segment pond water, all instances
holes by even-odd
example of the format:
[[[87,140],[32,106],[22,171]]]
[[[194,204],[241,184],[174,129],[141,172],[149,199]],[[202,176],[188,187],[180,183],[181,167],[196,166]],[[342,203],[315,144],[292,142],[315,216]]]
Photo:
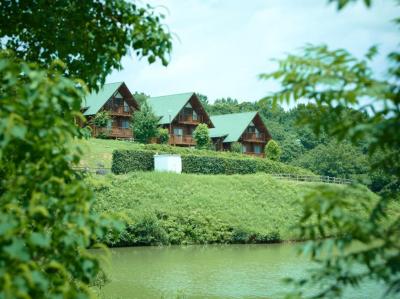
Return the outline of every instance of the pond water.
[[[298,244],[276,244],[272,245],[222,245],[177,247],[179,246],[163,247],[140,247],[112,249],[110,264],[105,267],[111,281],[102,290],[102,298],[126,299],[135,298],[282,298],[284,293],[291,289],[281,281],[286,277],[301,278],[309,266],[307,259],[297,256]],[[345,299],[366,298],[380,298],[384,290],[383,286],[375,283],[366,283],[361,289],[346,291]]]

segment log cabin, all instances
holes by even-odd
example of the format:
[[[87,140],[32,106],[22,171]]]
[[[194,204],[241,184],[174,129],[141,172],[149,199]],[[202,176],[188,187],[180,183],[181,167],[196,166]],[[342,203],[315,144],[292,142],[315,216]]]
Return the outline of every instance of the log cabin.
[[[271,136],[268,130],[258,112],[247,112],[243,113],[239,113],[211,116],[211,120],[215,127],[210,130],[210,136],[212,139],[215,146],[216,150],[225,151],[230,150],[232,143],[237,142],[241,144],[243,154],[255,156],[264,157],[264,150],[267,143],[271,138]]]
[[[148,98],[147,102],[157,116],[160,117],[159,123],[161,127],[168,129],[170,135],[169,144],[173,145],[186,147],[195,146],[195,140],[193,137],[193,133],[199,123],[205,123],[209,128],[213,128],[214,126],[197,95],[193,92],[178,94]]]
[[[124,82],[123,82],[105,84],[98,92],[94,92],[88,95],[83,102],[82,109],[83,114],[86,118],[87,124],[92,128],[92,136],[95,137],[102,135],[107,138],[122,139],[129,139],[133,138],[133,133],[130,125],[133,113],[140,107]],[[91,121],[97,113],[103,111],[107,111],[111,118],[106,127],[96,127]]]

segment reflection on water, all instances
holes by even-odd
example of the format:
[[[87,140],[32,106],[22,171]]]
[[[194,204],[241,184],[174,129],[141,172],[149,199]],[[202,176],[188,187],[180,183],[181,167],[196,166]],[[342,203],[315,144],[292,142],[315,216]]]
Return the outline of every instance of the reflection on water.
[[[225,245],[173,247],[139,247],[111,249],[111,264],[105,268],[112,282],[103,289],[104,298],[180,298],[180,294],[184,298],[279,298],[290,289],[281,280],[286,277],[300,278],[309,266],[307,260],[298,256],[296,248],[300,245],[288,244],[276,244],[272,245]],[[383,287],[376,284],[370,283],[355,291],[346,292],[346,299],[361,298],[379,298],[383,292]]]

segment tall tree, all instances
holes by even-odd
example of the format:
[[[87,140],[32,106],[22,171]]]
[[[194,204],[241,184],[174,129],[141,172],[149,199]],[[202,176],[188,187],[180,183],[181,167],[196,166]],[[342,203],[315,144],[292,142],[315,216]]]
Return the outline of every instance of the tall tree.
[[[209,130],[207,124],[199,124],[196,128],[194,132],[193,131],[193,136],[196,142],[196,148],[201,149],[208,149],[211,143],[211,140],[209,134]]]
[[[357,204],[368,216],[354,212],[348,207],[352,204],[343,199],[341,191],[334,192],[323,188],[305,197],[303,204],[303,215],[299,226],[302,237],[315,240],[306,248],[311,254],[311,259],[320,265],[309,278],[297,282],[299,287],[317,286],[316,298],[336,298],[342,295],[343,289],[347,286],[357,287],[365,280],[371,279],[386,282],[386,293],[400,293],[400,215],[391,215],[390,206],[399,198],[400,174],[400,136],[397,131],[400,126],[400,53],[396,52],[389,55],[392,65],[384,82],[375,77],[369,64],[377,52],[377,47],[371,47],[363,59],[358,59],[343,49],[331,50],[326,46],[316,46],[308,45],[298,54],[290,55],[279,61],[279,68],[272,73],[260,75],[264,79],[274,79],[279,81],[282,89],[269,97],[275,101],[286,101],[292,99],[309,99],[315,103],[315,113],[309,114],[300,121],[310,127],[318,135],[321,130],[334,137],[340,142],[347,139],[356,145],[361,141],[368,140],[365,146],[367,153],[373,156],[378,150],[383,153],[375,168],[393,174],[393,180],[381,193],[377,203],[367,203],[362,197]],[[355,107],[360,112],[349,116],[347,112],[348,107]],[[342,8],[351,1],[337,0],[338,7]],[[365,245],[360,248],[350,248],[356,241]],[[305,294],[300,289],[300,293],[294,294],[297,299]],[[371,99],[372,104],[365,104],[365,98]],[[367,113],[372,113],[371,117],[362,117]],[[325,238],[334,236],[329,241]],[[369,5],[371,1],[364,0]],[[373,204],[373,209],[368,208]]]
[[[99,260],[86,249],[97,243],[112,226],[121,226],[117,221],[90,212],[93,194],[84,184],[80,174],[71,168],[79,162],[79,150],[71,146],[73,139],[81,136],[81,131],[74,125],[74,120],[83,117],[79,110],[87,85],[94,90],[102,85],[107,74],[121,67],[121,57],[131,50],[153,62],[157,56],[166,64],[171,47],[171,38],[160,22],[160,17],[149,7],[140,7],[136,4],[123,1],[88,1],[68,0],[64,1],[0,1],[0,10],[0,131],[0,298],[91,298],[89,286],[100,272]]]
[[[64,62],[67,68],[61,69],[66,76],[82,79],[90,87],[97,88],[105,82],[105,78],[113,69],[122,69],[121,58],[130,52],[138,56],[147,57],[148,62],[153,63],[158,57],[165,66],[168,61],[168,55],[172,47],[170,34],[160,22],[164,16],[156,13],[151,7],[139,5],[136,1],[128,2],[124,0],[104,1],[96,0],[82,1],[78,0],[54,1],[49,2],[37,0],[27,1],[16,1],[6,0],[0,2],[0,31],[1,37],[8,37],[0,40],[1,49],[13,50],[16,56],[24,61],[38,63],[41,67],[49,68],[54,60],[58,59]]]
[[[312,170],[314,173],[327,176],[337,177],[354,178],[361,174],[366,174],[369,169],[367,156],[362,153],[358,148],[346,142],[338,143],[333,141],[326,145],[321,144],[306,153],[294,162],[295,165]]]
[[[139,106],[142,106],[147,100],[150,96],[142,92],[135,92],[133,95],[134,99],[138,102]]]
[[[157,136],[158,132],[158,125],[159,119],[154,113],[150,106],[145,102],[141,105],[141,109],[135,112],[132,118],[132,127],[134,134],[135,139],[142,143],[149,143],[150,139]]]

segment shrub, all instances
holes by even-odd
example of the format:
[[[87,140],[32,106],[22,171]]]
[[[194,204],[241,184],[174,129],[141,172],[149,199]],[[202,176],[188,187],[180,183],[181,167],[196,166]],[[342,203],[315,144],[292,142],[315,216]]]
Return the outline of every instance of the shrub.
[[[145,102],[141,107],[141,109],[135,112],[133,117],[132,124],[132,128],[134,132],[134,135],[137,140],[142,143],[148,143],[150,139],[157,136],[158,124],[159,119],[154,113],[149,105]]]
[[[108,139],[109,135],[110,135],[111,129],[107,129],[107,130],[99,132],[96,136],[96,138],[101,139]]]
[[[233,142],[231,145],[230,150],[231,152],[240,153],[242,152],[242,144],[239,142]]]
[[[158,132],[157,133],[159,141],[162,144],[168,144],[169,138],[169,133],[168,129],[162,128],[158,128]]]
[[[90,122],[97,127],[103,128],[107,127],[108,123],[110,122],[111,118],[108,112],[106,111],[100,111],[92,118]]]
[[[194,138],[196,141],[196,148],[201,149],[208,149],[211,142],[211,140],[209,136],[209,132],[208,127],[206,124],[199,124],[196,128],[193,134]]]
[[[279,145],[276,141],[272,140],[270,140],[265,148],[265,154],[266,158],[275,161],[279,161],[282,151]]]
[[[145,214],[138,219],[128,224],[122,234],[114,242],[111,246],[129,246],[134,245],[139,246],[160,245],[168,243],[167,235],[165,231],[161,226],[159,221],[155,215],[149,213]]]

